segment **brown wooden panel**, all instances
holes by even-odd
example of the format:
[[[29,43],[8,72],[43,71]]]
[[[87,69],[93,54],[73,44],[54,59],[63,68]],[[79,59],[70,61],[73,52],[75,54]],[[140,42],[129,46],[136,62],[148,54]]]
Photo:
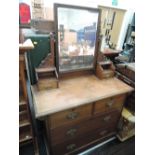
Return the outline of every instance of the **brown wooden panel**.
[[[19,128],[19,142],[23,142],[27,140],[32,139],[32,132],[30,126],[24,126],[26,127]]]
[[[51,135],[51,140],[52,144],[56,144],[61,143],[64,141],[66,141],[74,138],[79,136],[83,134],[84,135],[91,132],[94,132],[96,129],[103,128],[113,125],[114,126],[116,126],[119,118],[120,117],[120,113],[116,111],[109,113],[105,113],[104,115],[94,118],[82,123],[74,124],[61,127],[59,127],[50,131]]]
[[[28,113],[26,109],[25,111],[23,111],[19,112],[19,121],[24,121],[22,120],[28,119]]]
[[[101,100],[96,102],[95,105],[94,110],[94,114],[98,114],[103,113],[107,111],[110,111],[116,109],[120,109],[120,111],[121,111],[123,104],[125,100],[126,95],[124,94],[122,95],[116,96]]]
[[[55,78],[43,78],[39,80],[37,84],[39,90],[49,89],[54,88],[58,88],[58,80]]]
[[[90,144],[91,146],[102,138],[112,135],[114,135],[116,131],[116,128],[113,126],[110,127],[106,128],[101,128],[92,133],[86,134],[83,135],[73,139],[57,145],[53,146],[51,146],[52,151],[54,155],[71,154],[77,154],[74,152],[84,148],[89,146]]]
[[[76,123],[82,120],[90,117],[91,116],[92,108],[92,104],[88,104],[83,106],[82,106],[68,110],[56,113],[50,116],[49,117],[48,122],[49,120],[49,125],[51,129],[56,128],[56,127],[61,126],[65,124],[67,124]]]
[[[117,67],[118,72],[119,72],[130,79],[130,80],[135,81],[135,71],[129,69],[124,67],[121,68]]]

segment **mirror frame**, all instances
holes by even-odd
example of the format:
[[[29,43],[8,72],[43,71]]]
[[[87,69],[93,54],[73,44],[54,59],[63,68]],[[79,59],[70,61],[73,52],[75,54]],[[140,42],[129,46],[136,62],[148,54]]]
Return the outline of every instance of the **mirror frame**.
[[[98,40],[99,34],[99,24],[100,14],[100,10],[97,8],[93,8],[80,6],[70,5],[55,3],[54,4],[54,15],[55,31],[56,37],[55,35],[56,40],[56,44],[55,42],[56,48],[56,53],[55,51],[56,59],[56,68],[59,75],[65,74],[66,73],[70,73],[83,71],[87,70],[86,71],[90,70],[91,71],[95,71],[96,66],[97,62],[98,49],[99,39]],[[69,8],[74,9],[85,10],[92,11],[98,13],[97,26],[96,34],[95,47],[94,53],[93,66],[91,69],[87,69],[83,68],[81,69],[69,70],[64,72],[60,72],[59,69],[59,56],[58,41],[58,8]]]

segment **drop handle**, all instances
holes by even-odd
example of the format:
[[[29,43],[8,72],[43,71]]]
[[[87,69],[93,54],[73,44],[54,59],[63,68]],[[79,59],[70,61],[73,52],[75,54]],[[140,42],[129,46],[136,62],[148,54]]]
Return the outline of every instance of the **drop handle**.
[[[71,144],[66,147],[68,151],[69,150],[72,150],[76,148],[76,144]]]
[[[114,103],[114,101],[112,100],[110,101],[105,105],[108,107],[112,107],[112,106]]]
[[[66,133],[67,136],[74,136],[76,134],[77,130],[78,129],[73,128],[73,129],[68,130]]]
[[[76,112],[72,112],[70,113],[65,117],[69,120],[72,120],[77,118],[79,114]]]
[[[110,120],[111,118],[111,116],[106,116],[101,120],[105,122],[106,122]]]

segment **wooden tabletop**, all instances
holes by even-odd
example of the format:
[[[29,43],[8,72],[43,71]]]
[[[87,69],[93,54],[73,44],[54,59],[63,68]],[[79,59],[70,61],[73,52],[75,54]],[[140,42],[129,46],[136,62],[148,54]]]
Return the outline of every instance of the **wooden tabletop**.
[[[24,43],[20,43],[19,45],[19,49],[20,53],[25,51],[34,49],[34,46],[31,40],[32,39],[27,39]]]
[[[32,86],[32,91],[34,102],[35,114],[36,118],[42,117],[57,112],[76,107],[82,105],[86,104],[91,103],[98,100],[117,95],[130,92],[134,89],[131,87],[114,77],[115,78],[103,79],[105,80],[100,80],[94,75],[87,75],[87,76],[74,78],[70,79],[67,79],[59,81],[59,88],[54,89],[44,90],[38,91],[36,84]]]

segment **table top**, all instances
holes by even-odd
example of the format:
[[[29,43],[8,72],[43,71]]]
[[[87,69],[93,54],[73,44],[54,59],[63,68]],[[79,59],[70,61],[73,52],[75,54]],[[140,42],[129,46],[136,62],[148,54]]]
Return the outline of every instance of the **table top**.
[[[19,48],[20,52],[21,52],[34,49],[34,46],[31,40],[32,39],[27,39],[24,43],[20,43],[19,46]]]
[[[78,107],[78,106],[94,102],[98,100],[117,95],[130,92],[133,91],[133,88],[124,83],[118,79],[114,77],[112,78],[100,80],[94,75],[88,75],[86,76],[82,76],[70,79],[66,79],[62,80],[59,81],[59,88],[53,89],[43,90],[39,91],[36,85],[34,85],[30,88],[32,88],[32,93],[34,102],[35,116],[37,118],[46,116],[51,114],[54,113],[72,108]]]

